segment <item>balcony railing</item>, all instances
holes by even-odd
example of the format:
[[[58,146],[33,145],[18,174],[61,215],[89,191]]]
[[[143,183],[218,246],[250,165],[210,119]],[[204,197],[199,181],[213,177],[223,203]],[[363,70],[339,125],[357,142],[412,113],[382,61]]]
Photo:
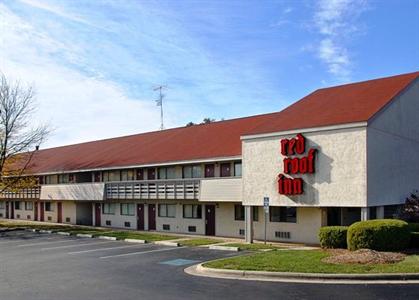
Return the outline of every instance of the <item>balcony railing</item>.
[[[106,199],[112,200],[117,199],[184,199],[199,200],[200,179],[188,179],[186,180],[161,180],[151,181],[153,180],[141,181],[117,182],[106,183],[105,190]]]
[[[41,188],[39,187],[34,187],[32,188],[28,188],[22,189],[19,191],[4,191],[0,193],[0,198],[7,199],[39,199],[40,195],[40,192]]]

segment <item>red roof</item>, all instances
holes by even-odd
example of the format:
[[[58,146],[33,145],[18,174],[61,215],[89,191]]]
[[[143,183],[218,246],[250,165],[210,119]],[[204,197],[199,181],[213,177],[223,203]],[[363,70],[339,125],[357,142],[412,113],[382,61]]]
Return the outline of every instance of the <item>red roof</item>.
[[[386,105],[410,83],[419,76],[418,72],[317,90],[281,111],[274,113],[216,122],[210,124],[190,126],[90,142],[36,151],[29,170],[34,173],[55,172],[88,169],[119,167],[163,163],[169,162],[237,156],[241,155],[241,144],[240,137],[244,135],[265,133],[367,121]]]

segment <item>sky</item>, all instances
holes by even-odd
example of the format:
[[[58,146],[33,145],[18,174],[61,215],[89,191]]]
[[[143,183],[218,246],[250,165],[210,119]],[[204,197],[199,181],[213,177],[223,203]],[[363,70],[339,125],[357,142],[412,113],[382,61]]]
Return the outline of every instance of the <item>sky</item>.
[[[93,1],[71,0],[0,0],[0,71],[10,80],[34,87],[38,109],[33,118],[33,124],[48,123],[54,131],[42,148],[157,130],[160,126],[160,107],[156,107],[157,92],[152,89],[159,85],[164,85],[164,128],[183,126],[190,121],[199,122],[206,117],[220,120],[279,111],[309,93],[319,88],[415,71],[419,70],[419,0],[304,0],[286,1],[210,0],[127,1],[97,0]]]

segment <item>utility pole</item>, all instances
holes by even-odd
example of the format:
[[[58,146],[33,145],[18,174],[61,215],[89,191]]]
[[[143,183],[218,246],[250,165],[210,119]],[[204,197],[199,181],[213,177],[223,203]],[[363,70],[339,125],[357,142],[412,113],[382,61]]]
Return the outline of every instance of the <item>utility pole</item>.
[[[159,97],[156,101],[157,106],[160,106],[161,120],[160,130],[163,130],[164,128],[163,110],[163,99],[165,95],[162,92],[163,89],[168,87],[161,85],[154,87],[153,90],[155,91],[159,90]]]

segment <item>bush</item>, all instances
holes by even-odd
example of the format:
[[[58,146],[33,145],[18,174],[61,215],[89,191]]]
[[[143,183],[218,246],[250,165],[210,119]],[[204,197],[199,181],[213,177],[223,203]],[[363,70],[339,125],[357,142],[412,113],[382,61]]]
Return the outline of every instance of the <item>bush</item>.
[[[322,248],[347,248],[347,235],[348,227],[346,226],[324,226],[326,227],[321,227],[319,231],[319,236],[320,244]]]
[[[410,248],[417,248],[415,249],[419,248],[419,232],[411,232],[410,238],[411,236],[410,243]]]
[[[408,223],[408,227],[410,232],[419,232],[419,223]]]
[[[378,220],[372,220],[356,222],[349,227],[347,237],[348,248],[351,250],[365,249],[369,249],[381,251],[394,251],[406,249],[409,245],[410,241],[410,233],[408,224],[402,220],[390,219],[382,219]]]

